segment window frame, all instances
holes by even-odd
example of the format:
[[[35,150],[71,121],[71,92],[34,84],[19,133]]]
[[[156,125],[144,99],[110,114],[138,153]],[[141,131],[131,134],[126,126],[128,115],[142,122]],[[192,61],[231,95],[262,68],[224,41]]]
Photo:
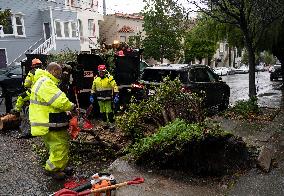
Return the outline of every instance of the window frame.
[[[94,19],[88,19],[88,36],[91,36],[89,37],[93,36],[94,32],[93,33],[94,21],[95,23]],[[90,21],[92,21],[91,25],[90,22]]]
[[[54,19],[54,24],[56,35],[56,39],[59,40],[78,40],[81,38],[78,35],[78,25],[76,21],[61,21],[57,19],[55,21]],[[59,23],[60,25],[60,29],[61,37],[58,37],[57,34],[57,28],[56,23]],[[67,27],[68,31],[68,36],[66,36],[65,31],[65,27]],[[75,26],[75,29],[72,29],[72,22]],[[76,32],[76,36],[74,37],[73,38],[73,33]],[[67,26],[64,25],[68,24],[67,25]]]
[[[25,31],[24,24],[23,15],[17,14],[14,15],[15,25],[15,30],[16,36],[21,37],[25,37]],[[17,26],[18,27],[19,26],[23,27],[22,28],[23,35],[19,35],[18,32]],[[20,19],[21,23],[21,25],[17,25],[16,17],[17,18],[18,17]]]
[[[13,37],[17,38],[17,37],[21,38],[25,38],[26,36],[25,27],[24,18],[24,14],[20,13],[12,13],[10,17],[11,19],[13,33],[11,34],[5,34],[4,30],[4,26],[3,29],[3,35],[2,33],[1,37]],[[17,27],[18,27],[21,26],[22,32],[24,34],[20,35],[18,34],[18,30]],[[16,20],[17,16],[20,19],[21,23],[21,25],[17,25]]]

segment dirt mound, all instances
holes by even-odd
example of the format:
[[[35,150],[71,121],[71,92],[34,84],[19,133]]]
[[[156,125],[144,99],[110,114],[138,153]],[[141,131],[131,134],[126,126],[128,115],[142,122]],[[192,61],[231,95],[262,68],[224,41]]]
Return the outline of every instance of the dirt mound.
[[[158,151],[153,151],[142,157],[136,162],[140,165],[144,164],[143,165],[147,164],[147,167],[162,169],[166,169],[183,170],[185,171],[190,170],[192,173],[200,175],[211,175],[218,176],[232,173],[245,168],[249,166],[251,161],[250,152],[243,140],[241,138],[230,135],[222,137],[212,137],[214,136],[206,137],[200,140],[192,140],[191,142],[184,145],[179,154],[174,154],[160,153],[160,155]],[[175,146],[170,146],[167,148],[175,148]]]

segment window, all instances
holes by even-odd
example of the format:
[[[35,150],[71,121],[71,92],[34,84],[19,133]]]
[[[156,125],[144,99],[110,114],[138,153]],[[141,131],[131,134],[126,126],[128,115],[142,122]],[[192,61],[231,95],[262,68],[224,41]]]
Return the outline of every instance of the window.
[[[72,34],[71,32],[72,36],[73,37],[77,37],[77,26],[75,22],[71,22],[71,28]]]
[[[12,16],[8,18],[7,19],[7,26],[6,24],[3,28],[4,37],[5,35],[12,36],[19,36],[23,37],[25,36],[24,21],[23,16],[19,14],[12,14]]]
[[[24,35],[24,30],[23,21],[23,17],[19,15],[16,15],[15,18],[16,34],[19,35]]]
[[[61,38],[65,39],[76,38],[78,37],[77,30],[77,23],[75,22],[70,22],[72,21],[66,22],[55,21],[55,25],[57,38]]]
[[[66,38],[70,37],[69,28],[69,22],[64,22],[64,37],[68,37]]]
[[[56,34],[57,37],[62,37],[61,27],[61,23],[58,21],[55,22]]]
[[[8,18],[7,19],[7,25],[4,26],[3,29],[4,34],[11,34],[9,35],[14,34],[13,29],[12,18],[10,17]]]
[[[120,42],[126,42],[126,36],[120,36]]]
[[[195,71],[195,76],[196,82],[210,82],[210,78],[209,78],[208,74],[205,69],[201,68],[196,68]]]
[[[88,19],[88,28],[89,36],[92,36],[93,34],[93,28],[94,20],[92,19]]]
[[[75,7],[75,0],[65,0],[65,4],[66,6]]]
[[[79,28],[80,36],[83,36],[83,25],[81,20],[79,18],[78,22],[79,20]]]

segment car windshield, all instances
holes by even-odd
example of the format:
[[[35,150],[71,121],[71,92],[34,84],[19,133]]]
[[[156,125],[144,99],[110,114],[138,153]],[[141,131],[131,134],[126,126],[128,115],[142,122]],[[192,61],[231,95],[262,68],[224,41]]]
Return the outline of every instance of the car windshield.
[[[183,84],[184,83],[187,82],[188,76],[188,72],[186,71],[169,70],[151,69],[145,69],[142,75],[141,80],[147,81],[150,82],[162,82],[163,78],[169,76],[171,80],[174,80],[175,78],[179,78]]]

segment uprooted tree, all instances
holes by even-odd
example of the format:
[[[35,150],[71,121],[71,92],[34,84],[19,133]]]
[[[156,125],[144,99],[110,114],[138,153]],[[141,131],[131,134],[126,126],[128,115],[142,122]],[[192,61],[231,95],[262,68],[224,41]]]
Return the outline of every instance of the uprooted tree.
[[[129,137],[132,142],[125,148],[125,152],[129,152],[130,157],[138,164],[156,168],[167,168],[185,170],[189,169],[195,173],[209,175],[207,174],[219,175],[223,174],[246,165],[248,158],[248,152],[245,144],[242,139],[234,136],[221,129],[219,125],[206,120],[203,105],[202,92],[200,95],[182,92],[182,86],[179,80],[170,81],[167,77],[161,85],[154,87],[156,94],[148,99],[141,102],[132,102],[126,112],[122,115],[117,117],[116,123]]]

